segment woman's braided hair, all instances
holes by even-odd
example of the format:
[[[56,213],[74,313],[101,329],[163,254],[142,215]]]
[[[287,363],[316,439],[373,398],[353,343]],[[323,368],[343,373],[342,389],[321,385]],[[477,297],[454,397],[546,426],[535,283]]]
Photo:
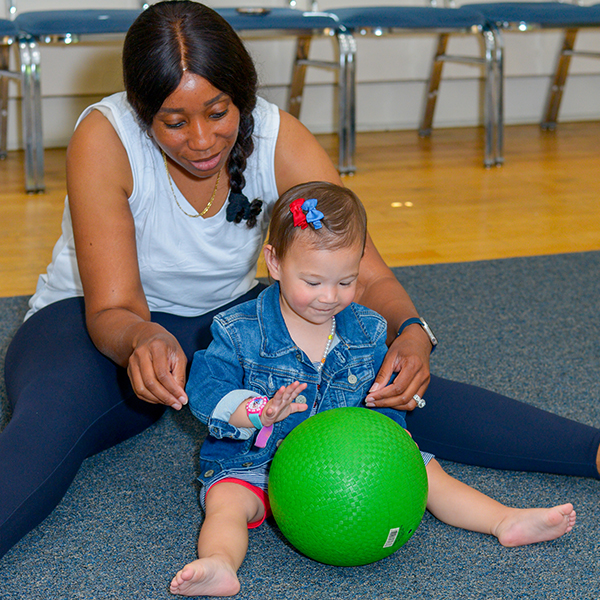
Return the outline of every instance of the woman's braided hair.
[[[240,223],[243,219],[250,228],[256,225],[258,216],[262,209],[262,200],[256,199],[250,202],[243,193],[245,182],[244,173],[248,158],[254,150],[253,132],[254,124],[253,111],[255,107],[258,79],[254,64],[242,41],[228,23],[213,10],[202,4],[188,0],[170,0],[154,4],[140,14],[127,33],[123,50],[123,77],[128,100],[135,112],[143,129],[149,130],[155,116],[168,96],[176,90],[185,70],[204,78],[216,88],[229,96],[240,113],[239,133],[227,162],[230,192],[226,213],[228,222]]]

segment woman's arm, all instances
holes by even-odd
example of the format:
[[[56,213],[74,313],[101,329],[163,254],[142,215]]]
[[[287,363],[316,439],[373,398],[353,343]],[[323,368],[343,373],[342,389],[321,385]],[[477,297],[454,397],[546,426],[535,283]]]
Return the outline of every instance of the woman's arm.
[[[423,394],[429,381],[429,356],[431,349],[430,340],[420,326],[409,326],[396,340],[396,334],[401,324],[408,318],[418,316],[418,312],[404,289],[382,259],[369,236],[361,264],[356,301],[380,313],[388,321],[388,344],[390,348],[378,375],[370,398],[375,406],[411,409],[417,405],[412,395]],[[312,134],[297,119],[280,110],[281,124],[276,148],[275,169],[279,194],[298,184],[311,181],[327,181],[339,185],[343,185],[338,172],[325,151]],[[399,373],[392,385],[386,386],[393,373]]]
[[[67,151],[67,187],[79,269],[84,291],[87,327],[93,342],[100,351],[119,365],[127,368],[135,393],[141,398],[152,403],[163,403],[178,409],[188,400],[184,390],[186,358],[176,339],[160,326],[150,321],[150,313],[140,280],[135,235],[135,228],[128,200],[133,188],[133,178],[126,151],[113,127],[101,113],[94,110],[82,120],[74,133]]]

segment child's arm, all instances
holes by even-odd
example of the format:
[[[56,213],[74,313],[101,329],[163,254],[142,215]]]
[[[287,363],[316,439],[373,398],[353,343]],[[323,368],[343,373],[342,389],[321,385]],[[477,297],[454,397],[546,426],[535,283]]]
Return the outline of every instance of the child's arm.
[[[282,386],[269,401],[263,411],[260,419],[264,427],[268,427],[274,423],[284,420],[290,414],[307,410],[308,406],[304,403],[295,403],[294,401],[299,394],[307,387],[307,383],[300,383],[297,381],[286,387]],[[248,404],[255,397],[249,397],[244,400],[232,414],[229,419],[229,423],[238,428],[248,428],[253,426],[247,414],[246,408]]]

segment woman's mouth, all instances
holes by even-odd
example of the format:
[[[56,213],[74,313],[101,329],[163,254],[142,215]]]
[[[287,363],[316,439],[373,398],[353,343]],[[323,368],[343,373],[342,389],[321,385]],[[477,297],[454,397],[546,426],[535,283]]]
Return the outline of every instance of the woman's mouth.
[[[189,162],[196,170],[201,171],[209,171],[213,170],[217,167],[219,163],[221,158],[221,154],[219,153],[207,159],[192,161],[190,160]]]

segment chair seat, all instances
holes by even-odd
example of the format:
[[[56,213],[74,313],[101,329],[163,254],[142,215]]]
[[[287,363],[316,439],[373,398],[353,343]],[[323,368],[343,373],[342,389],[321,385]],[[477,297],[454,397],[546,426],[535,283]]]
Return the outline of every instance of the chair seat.
[[[4,19],[0,19],[0,38],[11,37],[15,37],[19,31],[13,21],[8,20]]]
[[[237,31],[277,30],[294,31],[304,31],[323,30],[329,28],[336,28],[336,20],[325,13],[312,13],[290,8],[271,8],[263,13],[240,12],[237,8],[215,8],[216,12],[222,16]]]
[[[494,2],[490,3],[470,3],[465,5],[481,12],[491,21],[500,26],[507,27],[513,24],[525,24],[546,28],[555,28],[597,26],[600,22],[600,5],[584,6],[554,2]]]
[[[125,33],[142,10],[130,9],[114,9],[108,10],[90,9],[88,10],[57,10],[24,12],[18,15],[15,22],[20,30],[25,33],[37,38],[52,35],[87,35],[121,33]]]
[[[336,9],[329,11],[337,16],[342,24],[348,29],[353,30],[364,28],[435,30],[455,30],[466,29],[476,26],[482,26],[486,24],[486,19],[482,13],[472,8],[452,8],[392,6],[371,7],[367,6]]]

